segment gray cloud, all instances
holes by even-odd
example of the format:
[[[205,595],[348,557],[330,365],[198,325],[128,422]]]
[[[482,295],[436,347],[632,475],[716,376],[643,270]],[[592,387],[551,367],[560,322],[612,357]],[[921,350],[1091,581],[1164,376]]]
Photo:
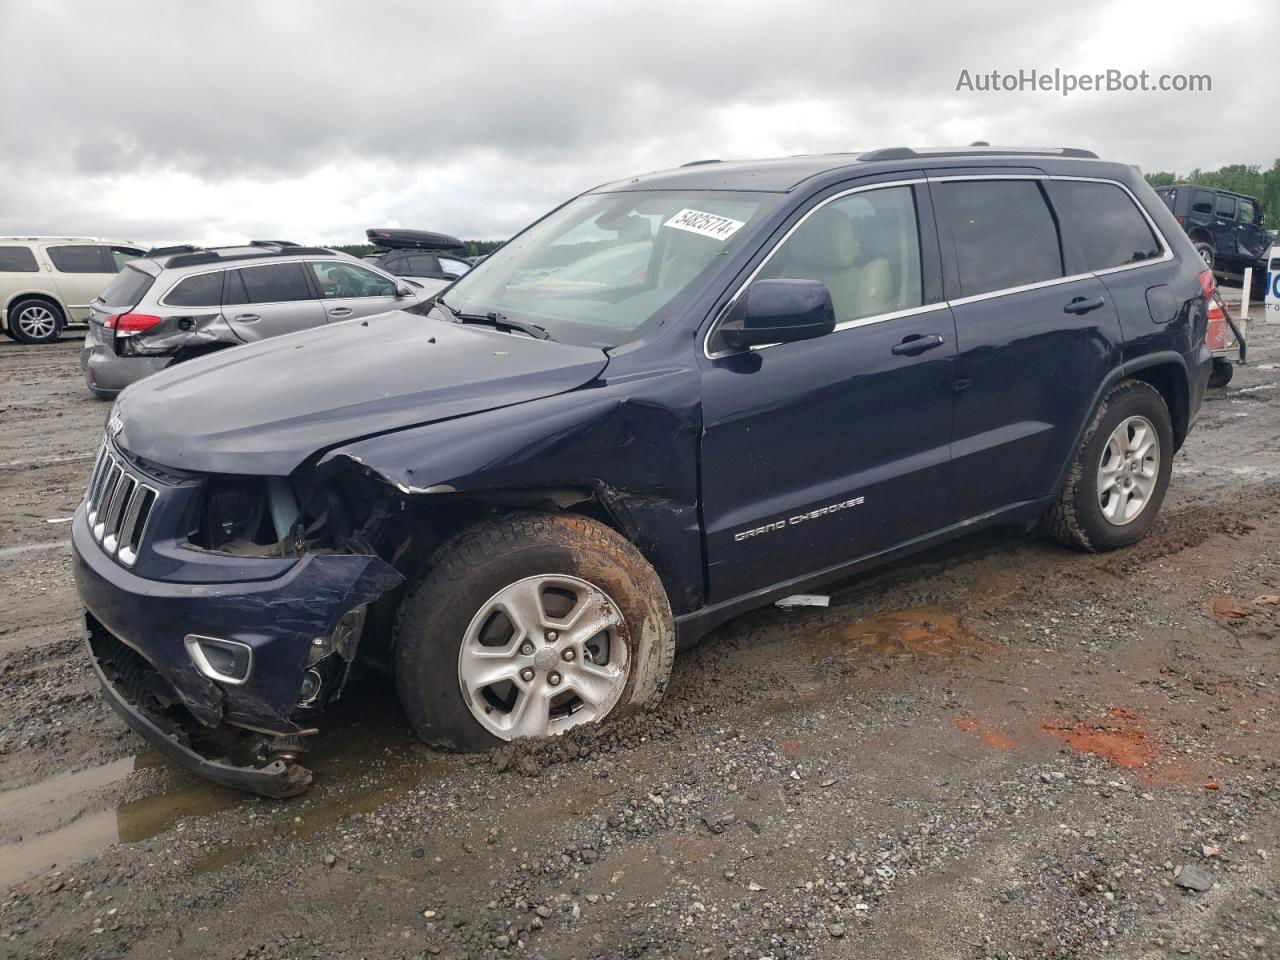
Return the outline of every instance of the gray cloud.
[[[391,221],[477,237],[504,236],[564,197],[605,180],[706,156],[739,156],[989,139],[1009,143],[1076,144],[1153,169],[1185,169],[1242,161],[1271,164],[1280,146],[1263,119],[1270,90],[1260,85],[1280,16],[1267,0],[1246,0],[1206,21],[1195,7],[1168,3],[1155,15],[1131,0],[1095,0],[1047,11],[1009,0],[972,5],[932,2],[869,6],[844,3],[528,3],[447,5],[391,0],[361,6],[344,2],[51,4],[37,0],[0,0],[0,34],[10,39],[0,63],[0,128],[12,134],[0,163],[0,231],[98,233],[150,241],[274,235],[335,242],[358,238],[363,227]],[[1210,94],[979,94],[954,91],[959,71],[1032,69],[1212,72]]]

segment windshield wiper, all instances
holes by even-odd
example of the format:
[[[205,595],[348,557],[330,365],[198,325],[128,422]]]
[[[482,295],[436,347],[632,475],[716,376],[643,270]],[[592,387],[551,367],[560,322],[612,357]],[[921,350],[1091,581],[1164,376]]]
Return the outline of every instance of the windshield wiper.
[[[544,327],[530,322],[514,320],[496,311],[491,311],[485,314],[467,314],[438,297],[434,302],[442,306],[452,314],[457,322],[490,325],[497,329],[508,329],[520,331],[536,339],[554,341],[554,339]]]

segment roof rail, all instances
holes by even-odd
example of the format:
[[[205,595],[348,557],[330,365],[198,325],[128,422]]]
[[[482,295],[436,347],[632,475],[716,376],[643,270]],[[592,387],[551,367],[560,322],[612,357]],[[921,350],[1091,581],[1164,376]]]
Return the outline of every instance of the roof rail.
[[[705,159],[692,161],[681,164],[681,168],[709,164],[713,164],[723,162],[717,158],[711,158],[709,159]]]
[[[171,268],[237,261],[292,256],[334,256],[333,251],[325,248],[293,245],[285,248],[261,247],[253,252],[229,255],[223,255],[213,250],[202,250],[195,252],[178,254],[167,261],[166,266]]]
[[[275,240],[251,240],[248,246],[259,247],[266,247],[270,246],[283,247],[295,247],[300,246],[296,243],[291,241]]]
[[[179,244],[149,248],[143,255],[149,258],[185,253],[190,253],[202,250],[203,248],[187,244]]]
[[[1012,155],[1049,156],[1058,156],[1075,158],[1098,159],[1096,153],[1087,149],[1068,147],[1040,148],[994,147],[979,142],[968,147],[915,149],[908,147],[894,147],[875,150],[859,155],[859,161],[876,161],[899,160],[921,157],[952,156]]]

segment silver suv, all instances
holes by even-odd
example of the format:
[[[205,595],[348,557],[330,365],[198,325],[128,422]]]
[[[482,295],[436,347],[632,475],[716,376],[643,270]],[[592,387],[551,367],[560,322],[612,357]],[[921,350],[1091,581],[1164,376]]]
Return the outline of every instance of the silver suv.
[[[174,363],[220,349],[326,324],[400,309],[420,303],[447,284],[442,281],[436,286],[400,279],[348,255],[330,250],[264,241],[243,246],[205,249],[187,246],[152,249],[144,258],[132,260],[90,306],[89,327],[80,361],[88,387],[96,395],[108,400],[129,384]]]

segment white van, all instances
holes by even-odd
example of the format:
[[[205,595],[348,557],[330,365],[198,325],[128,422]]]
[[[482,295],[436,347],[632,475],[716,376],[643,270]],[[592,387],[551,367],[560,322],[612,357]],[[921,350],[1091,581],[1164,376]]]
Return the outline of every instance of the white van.
[[[13,339],[30,344],[55,342],[67,324],[87,324],[91,301],[101,293],[127,261],[144,255],[143,249],[131,243],[114,243],[97,238],[81,237],[0,237],[0,327]]]

